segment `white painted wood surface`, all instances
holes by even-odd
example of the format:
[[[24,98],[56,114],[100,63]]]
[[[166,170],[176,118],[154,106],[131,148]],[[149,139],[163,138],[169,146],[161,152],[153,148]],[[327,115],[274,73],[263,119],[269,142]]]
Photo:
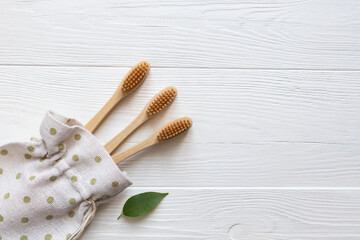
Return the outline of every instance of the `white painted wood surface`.
[[[133,178],[134,185],[101,209],[82,239],[204,239],[255,240],[360,239],[360,1],[317,0],[309,1],[292,0],[224,1],[118,1],[112,0],[90,1],[18,1],[2,0],[0,6],[0,144],[38,136],[38,128],[45,111],[50,108],[60,113],[86,122],[110,96],[130,66],[143,59],[150,61],[153,67],[148,79],[138,91],[120,104],[95,134],[104,144],[133,119],[152,95],[165,86],[174,85],[179,89],[178,98],[168,110],[139,129],[122,148],[135,144],[166,122],[180,116],[189,115],[194,119],[194,126],[187,135],[136,155],[120,166]],[[144,191],[171,192],[153,213],[143,218],[115,220],[126,198]]]
[[[118,209],[118,205],[112,204],[103,207],[99,210],[99,214],[83,237],[85,239],[99,239],[112,240],[121,237],[125,239],[197,239],[210,240],[227,239],[276,240],[282,239],[303,240],[331,240],[340,239],[355,240],[359,239],[360,192],[349,190],[309,190],[299,189],[295,190],[257,189],[226,190],[222,189],[184,189],[162,188],[158,191],[167,191],[171,193],[161,204],[157,209],[148,215],[139,219],[122,219],[118,222],[114,221],[115,213]],[[115,200],[119,205],[123,204],[126,198],[140,191],[147,191],[154,188],[141,188],[130,190]],[[94,237],[98,235],[102,238]]]

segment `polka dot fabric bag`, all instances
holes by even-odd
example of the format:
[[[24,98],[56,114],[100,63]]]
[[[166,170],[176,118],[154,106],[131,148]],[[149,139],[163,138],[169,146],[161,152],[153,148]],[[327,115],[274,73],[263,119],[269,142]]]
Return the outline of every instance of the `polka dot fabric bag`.
[[[63,117],[48,111],[40,127],[41,141],[17,142],[0,146],[0,240],[36,240],[43,239],[47,240],[76,239],[80,236],[85,227],[92,219],[98,205],[107,201],[128,187],[131,183],[126,174],[119,169],[107,152],[91,133],[86,130],[75,120]]]

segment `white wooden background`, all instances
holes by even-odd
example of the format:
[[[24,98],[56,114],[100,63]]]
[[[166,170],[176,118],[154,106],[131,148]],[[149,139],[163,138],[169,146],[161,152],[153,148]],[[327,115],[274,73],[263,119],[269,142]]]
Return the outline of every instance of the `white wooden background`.
[[[112,138],[134,118],[151,96],[165,86],[174,85],[179,89],[178,98],[166,112],[149,122],[130,137],[124,147],[130,146],[147,136],[165,122],[187,114],[194,119],[194,126],[188,134],[168,143],[153,148],[136,155],[120,166],[133,178],[134,185],[109,204],[101,208],[83,238],[87,240],[142,239],[271,240],[360,240],[360,2],[352,0],[227,0],[177,1],[61,0],[38,0],[26,1],[0,0],[0,144],[39,135],[38,128],[47,108],[86,123],[111,95],[128,69],[140,60],[148,60],[152,66],[151,74],[141,88],[119,105],[96,134],[103,143]],[[115,220],[128,196],[145,191],[170,192],[169,196],[150,214],[143,218]]]

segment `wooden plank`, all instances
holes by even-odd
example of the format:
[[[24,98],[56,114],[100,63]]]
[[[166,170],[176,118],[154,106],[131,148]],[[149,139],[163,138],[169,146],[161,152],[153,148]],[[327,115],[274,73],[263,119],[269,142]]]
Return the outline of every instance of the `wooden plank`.
[[[188,115],[194,118],[194,129],[186,141],[201,143],[256,143],[279,142],[315,142],[333,144],[359,143],[360,137],[359,120],[360,91],[359,72],[345,71],[311,71],[263,71],[192,69],[153,69],[144,84],[121,104],[116,109],[96,133],[100,140],[104,142],[128,124],[134,118],[153,95],[166,86],[173,85],[178,88],[179,94],[172,106],[157,118],[152,120],[136,133],[129,141],[136,142],[143,138],[163,123],[180,116]],[[22,138],[38,132],[34,127],[39,125],[45,111],[50,108],[65,115],[72,116],[84,122],[90,119],[112,94],[128,69],[119,68],[25,67],[0,67],[1,90],[0,101],[1,120],[3,124],[26,126],[19,132],[9,132],[7,138]],[[19,117],[19,111],[26,116],[26,123]],[[2,125],[5,129],[9,127]]]
[[[339,1],[264,0],[253,2],[242,0],[216,1],[210,0],[181,2],[177,1],[119,1],[115,0],[93,1],[71,1],[73,0],[39,2],[35,1],[16,1],[6,0],[0,2],[0,65],[55,65],[129,66],[143,59],[148,60],[156,67],[246,68],[279,69],[289,68],[296,69],[359,69],[360,61],[359,55],[360,21],[359,6],[358,2],[349,0]]]
[[[173,141],[169,144],[157,147],[134,156],[119,166],[127,172],[137,186],[223,186],[236,187],[279,186],[283,187],[298,186],[306,187],[321,186],[352,187],[360,187],[360,165],[359,161],[360,151],[356,145],[340,145],[288,143],[248,144],[186,144]]]
[[[175,140],[136,155],[121,165],[129,174],[137,186],[230,186],[234,187],[259,186],[317,186],[358,187],[360,182],[360,151],[358,147],[360,140],[360,118],[359,71],[260,71],[193,69],[153,69],[144,84],[114,111],[95,134],[103,144],[129,123],[140,111],[150,97],[163,87],[170,85],[178,86],[179,94],[173,105],[164,113],[149,122],[136,132],[121,149],[128,147],[146,137],[164,123],[180,116],[189,115],[194,119],[194,126],[188,134]],[[112,93],[127,69],[123,68],[59,67],[0,67],[0,133],[0,145],[10,141],[29,139],[32,136],[38,136],[38,129],[44,113],[49,108],[69,117],[74,117],[83,121],[89,120]]]
[[[125,200],[132,195],[146,191],[153,191],[157,188],[131,188],[110,203],[100,208],[93,222],[86,231],[83,238],[88,240],[103,239],[114,239],[121,238],[134,240],[153,239],[173,239],[178,240],[193,239],[216,240],[220,239],[243,240],[277,240],[281,239],[302,240],[354,240],[360,238],[360,190],[313,190],[241,189],[228,190],[224,189],[158,189],[158,191],[170,193],[153,212],[144,217],[134,219],[123,217],[117,222],[116,218],[120,214]]]

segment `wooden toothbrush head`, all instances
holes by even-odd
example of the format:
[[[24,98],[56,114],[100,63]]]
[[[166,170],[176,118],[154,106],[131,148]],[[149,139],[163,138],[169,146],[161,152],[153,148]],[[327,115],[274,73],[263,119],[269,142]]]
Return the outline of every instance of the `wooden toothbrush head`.
[[[177,95],[177,90],[174,86],[169,86],[162,90],[151,99],[148,103],[146,107],[146,111],[147,115],[152,116],[158,113],[170,105],[175,99]]]
[[[122,80],[121,84],[120,85],[123,92],[128,94],[129,93],[136,89],[146,78],[150,70],[150,64],[146,61],[141,61],[132,68],[125,76]]]
[[[182,117],[168,123],[163,126],[159,129],[157,134],[157,138],[160,142],[169,140],[177,136],[191,128],[192,124],[192,122],[191,118],[187,117]]]

